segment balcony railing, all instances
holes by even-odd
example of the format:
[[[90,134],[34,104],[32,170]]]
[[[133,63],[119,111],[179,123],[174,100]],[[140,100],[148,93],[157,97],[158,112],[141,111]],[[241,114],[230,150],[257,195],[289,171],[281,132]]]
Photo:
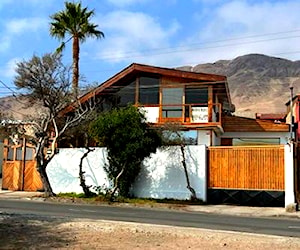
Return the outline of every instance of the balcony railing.
[[[176,104],[160,105],[140,105],[139,108],[144,111],[147,121],[151,123],[159,123],[176,122],[180,123],[184,125],[189,125],[204,124],[211,125],[214,123],[218,126],[221,122],[221,104],[217,103],[218,104],[206,104],[201,103],[199,104],[184,104],[180,105]]]

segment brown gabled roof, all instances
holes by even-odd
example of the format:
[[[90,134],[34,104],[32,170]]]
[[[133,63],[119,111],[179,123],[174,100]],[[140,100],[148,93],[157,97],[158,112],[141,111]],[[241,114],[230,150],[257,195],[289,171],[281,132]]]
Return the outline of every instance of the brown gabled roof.
[[[201,81],[206,82],[210,84],[216,84],[220,85],[221,83],[228,99],[228,103],[231,104],[230,94],[229,91],[226,76],[219,75],[194,72],[186,71],[175,69],[159,67],[141,64],[133,63],[101,84],[99,86],[85,94],[79,98],[80,103],[83,103],[96,96],[102,93],[106,89],[115,84],[126,79],[130,79],[139,74],[140,73],[146,73],[158,76],[163,76],[180,78],[185,79],[191,81]],[[67,113],[73,109],[73,105],[69,105],[62,113]]]
[[[226,132],[289,132],[289,127],[290,126],[285,123],[274,123],[273,121],[267,120],[255,119],[242,117],[234,116],[224,116],[222,119],[222,125],[225,133]]]

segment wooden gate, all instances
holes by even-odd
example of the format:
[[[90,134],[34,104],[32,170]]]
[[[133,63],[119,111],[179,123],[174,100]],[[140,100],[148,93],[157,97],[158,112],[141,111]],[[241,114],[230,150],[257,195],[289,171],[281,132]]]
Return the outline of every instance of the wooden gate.
[[[284,191],[285,187],[284,180],[284,146],[279,146],[274,145],[270,146],[247,146],[211,147],[208,150],[208,202],[215,204],[235,204],[251,206],[284,206]]]
[[[209,177],[208,188],[220,188],[256,190],[269,190],[284,191],[284,147],[272,145],[273,146],[254,146],[250,147],[244,146],[216,147],[209,147]]]
[[[264,146],[244,147],[240,146],[224,147],[209,147],[209,178],[208,187],[213,188],[249,189],[258,190],[277,190],[284,191],[284,146],[275,146]]]
[[[36,168],[36,162],[34,159],[35,151],[35,147],[27,142],[24,138],[18,145],[10,144],[7,139],[4,142],[4,147],[2,177],[2,189],[14,190],[29,191],[39,191],[43,190],[43,185],[39,174]]]

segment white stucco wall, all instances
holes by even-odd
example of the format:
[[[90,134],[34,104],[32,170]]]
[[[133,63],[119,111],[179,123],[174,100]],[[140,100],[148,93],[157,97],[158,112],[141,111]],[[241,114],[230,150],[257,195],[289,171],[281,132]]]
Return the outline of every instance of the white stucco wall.
[[[197,131],[198,135],[197,144],[200,145],[202,145],[211,146],[210,139],[210,135],[211,131],[209,130],[199,130]]]
[[[221,145],[221,141],[220,136],[219,138],[213,130],[212,133],[212,145],[210,146],[220,146]]]
[[[294,161],[293,148],[293,144],[287,144],[289,145],[285,145],[284,157],[285,169],[285,207],[295,204],[294,182]]]
[[[224,132],[226,133],[222,134],[221,138],[280,138],[280,144],[287,144],[289,139],[289,133],[287,132]]]
[[[187,185],[183,167],[181,162],[182,160],[180,149],[179,147],[171,147],[166,150],[159,150],[148,159],[144,161],[144,166],[133,187],[132,193],[137,197],[162,198],[190,199],[190,192],[186,187]],[[206,187],[207,189],[206,175],[207,177],[206,168],[206,147],[203,145],[198,146],[187,146],[185,149],[186,161],[190,183],[196,192],[197,197],[205,201],[207,200]]]
[[[47,173],[54,192],[57,193],[64,192],[68,192],[83,193],[82,189],[80,185],[79,176],[79,166],[80,160],[82,156],[87,150],[83,148],[61,148],[58,153],[51,161],[47,167]],[[98,186],[108,186],[109,182],[106,174],[103,167],[107,163],[106,156],[106,152],[105,148],[95,148],[94,151],[89,153],[88,157],[84,159],[83,164],[83,171],[85,171],[86,183],[87,185]]]
[[[180,147],[170,147],[168,148],[159,150],[148,159],[144,161],[143,167],[141,172],[133,186],[132,193],[137,197],[187,199],[191,196],[186,187],[186,181],[181,161]],[[82,189],[79,184],[79,162],[86,149],[82,148],[73,149],[69,148],[67,149],[59,149],[59,153],[52,159],[47,168],[47,173],[54,192],[56,193],[65,192],[71,192],[82,193]],[[206,180],[206,148],[204,145],[186,146],[186,161],[190,179],[191,185],[196,191],[198,197],[206,202],[206,189],[207,185]],[[106,152],[105,148],[95,148],[95,151],[90,153],[83,163],[83,171],[85,171],[86,181],[86,185],[109,187],[109,182],[103,167],[106,162]]]

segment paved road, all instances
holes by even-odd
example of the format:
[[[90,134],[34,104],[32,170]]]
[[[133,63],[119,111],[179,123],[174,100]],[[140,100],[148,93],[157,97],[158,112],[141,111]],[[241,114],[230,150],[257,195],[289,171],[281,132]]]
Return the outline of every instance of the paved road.
[[[224,230],[265,234],[287,236],[300,237],[300,220],[287,218],[267,218],[245,217],[230,216],[226,215],[189,212],[166,210],[125,207],[119,207],[96,205],[86,205],[40,202],[17,200],[0,200],[0,212],[31,214],[36,214],[40,215],[61,217],[97,219],[121,221],[144,223],[187,227],[204,228],[218,230]]]

